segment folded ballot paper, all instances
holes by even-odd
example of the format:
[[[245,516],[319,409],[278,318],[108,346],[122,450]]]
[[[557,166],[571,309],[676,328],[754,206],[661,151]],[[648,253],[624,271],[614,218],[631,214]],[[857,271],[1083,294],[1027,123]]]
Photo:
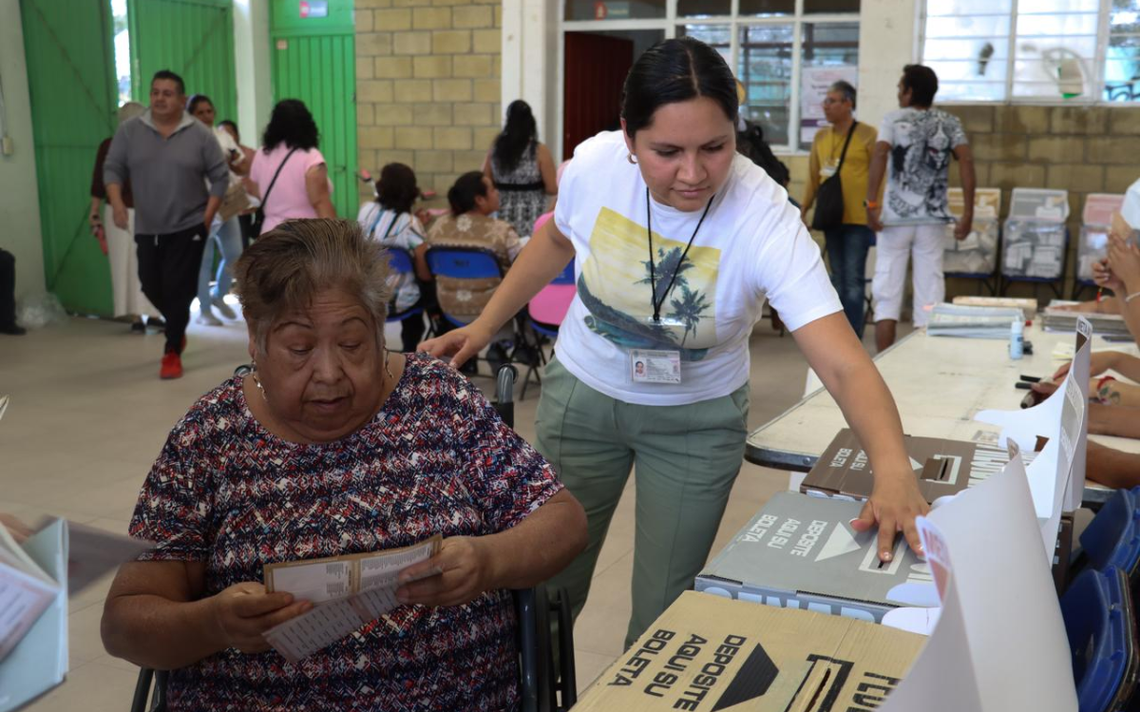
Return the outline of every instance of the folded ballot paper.
[[[372,553],[365,553],[273,564],[265,566],[264,581],[267,590],[289,592],[298,600],[305,600],[314,603],[313,609],[265,632],[266,639],[288,661],[296,663],[346,637],[363,625],[387,613],[399,605],[396,596],[399,574],[410,566],[429,560],[439,552],[443,537],[437,535],[413,546]],[[442,573],[434,569],[421,577],[425,578]]]
[[[17,544],[5,528],[0,525],[0,712],[18,709],[62,682],[68,670],[67,596],[82,590],[103,575],[153,546],[151,542],[129,538],[61,520],[54,520],[22,544]]]
[[[992,339],[1009,339],[1011,323],[1025,319],[1022,310],[1017,308],[972,306],[942,303],[934,306],[927,329],[928,336],[949,336]]]

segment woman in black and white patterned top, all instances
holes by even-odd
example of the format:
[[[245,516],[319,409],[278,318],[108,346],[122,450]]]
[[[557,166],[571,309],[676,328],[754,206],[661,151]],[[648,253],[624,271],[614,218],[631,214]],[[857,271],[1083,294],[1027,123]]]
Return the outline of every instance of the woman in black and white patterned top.
[[[536,123],[529,105],[520,99],[508,105],[505,127],[493,144],[484,163],[483,172],[501,193],[501,205],[497,216],[512,225],[520,236],[529,236],[538,217],[547,211],[549,198],[557,193],[556,171],[552,156],[548,148],[537,140]]]

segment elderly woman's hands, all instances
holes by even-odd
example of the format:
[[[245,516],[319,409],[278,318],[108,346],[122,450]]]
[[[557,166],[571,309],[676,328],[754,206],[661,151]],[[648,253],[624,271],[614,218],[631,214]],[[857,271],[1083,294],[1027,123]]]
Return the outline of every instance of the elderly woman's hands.
[[[1119,280],[1124,288],[1119,296],[1123,297],[1135,290],[1140,290],[1140,250],[1133,241],[1115,236],[1110,237],[1108,252],[1108,264],[1114,277]]]
[[[397,599],[404,604],[416,604],[432,606],[456,606],[470,602],[483,592],[501,586],[496,583],[494,546],[484,537],[452,537],[444,540],[438,554],[427,561],[409,567],[400,574],[399,581],[401,586],[397,593]]]
[[[313,605],[307,601],[294,601],[292,594],[281,592],[267,593],[262,583],[244,582],[228,587],[210,599],[213,618],[224,647],[233,647],[246,654],[263,653],[271,647],[264,637],[264,633],[274,627],[311,609]]]

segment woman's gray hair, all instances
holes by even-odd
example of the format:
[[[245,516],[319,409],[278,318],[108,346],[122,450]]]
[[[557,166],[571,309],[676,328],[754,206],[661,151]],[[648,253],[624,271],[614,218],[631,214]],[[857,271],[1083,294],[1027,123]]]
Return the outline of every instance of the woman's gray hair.
[[[837,92],[843,95],[844,99],[850,101],[853,111],[856,107],[856,100],[857,92],[854,86],[845,80],[838,80],[829,87],[829,91]]]
[[[381,340],[391,294],[388,284],[389,270],[387,255],[380,243],[366,239],[358,222],[328,219],[307,219],[287,221],[261,237],[245,250],[234,269],[238,294],[247,321],[253,328],[258,351],[265,353],[270,329],[282,316],[307,310],[318,294],[329,289],[337,289],[355,298],[373,317],[378,345]]]

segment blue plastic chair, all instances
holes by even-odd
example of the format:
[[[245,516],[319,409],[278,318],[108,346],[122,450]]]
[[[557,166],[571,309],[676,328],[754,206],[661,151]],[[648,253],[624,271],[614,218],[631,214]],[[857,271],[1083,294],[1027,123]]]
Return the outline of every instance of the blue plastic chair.
[[[458,280],[495,279],[501,281],[503,274],[496,255],[491,251],[483,248],[465,247],[433,246],[427,250],[427,261],[431,272],[434,276]],[[475,319],[479,314],[463,315],[455,315],[442,311],[444,318],[454,325],[460,327],[465,326]]]
[[[1061,599],[1061,607],[1071,651],[1080,712],[1113,712],[1134,708],[1129,704],[1140,674],[1140,660],[1137,656],[1136,627],[1128,577],[1121,569],[1109,565],[1103,572],[1091,569],[1085,571],[1075,579]]]
[[[415,275],[414,259],[411,253],[405,249],[397,247],[387,247],[386,251],[389,257],[389,264],[393,275],[398,276],[409,274]],[[414,306],[403,312],[394,311],[394,301],[389,312],[386,322],[400,322],[413,317],[422,318],[423,308],[419,306]]]
[[[1117,490],[1088,525],[1080,537],[1082,551],[1090,568],[1101,570],[1111,567],[1119,568],[1128,575],[1133,584],[1140,584],[1136,577],[1140,570],[1140,509],[1137,505],[1140,498],[1140,487],[1132,490]]]

